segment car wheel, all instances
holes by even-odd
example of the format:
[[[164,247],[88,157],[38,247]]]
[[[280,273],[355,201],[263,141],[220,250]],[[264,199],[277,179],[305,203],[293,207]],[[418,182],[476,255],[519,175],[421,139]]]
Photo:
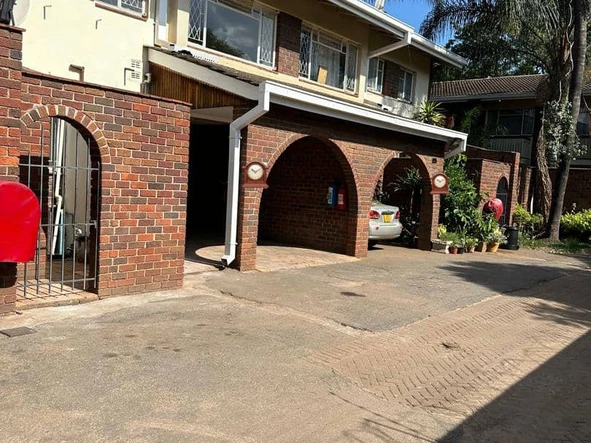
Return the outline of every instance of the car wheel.
[[[371,248],[375,247],[376,246],[378,242],[375,240],[369,240],[368,242],[368,246]]]

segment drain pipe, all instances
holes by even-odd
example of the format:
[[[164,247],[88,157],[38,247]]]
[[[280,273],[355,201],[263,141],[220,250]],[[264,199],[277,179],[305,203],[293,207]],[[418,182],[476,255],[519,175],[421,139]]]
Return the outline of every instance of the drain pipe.
[[[229,134],[229,157],[226,219],[225,248],[224,255],[221,260],[224,266],[229,266],[236,258],[238,216],[238,209],[240,174],[241,140],[241,130],[268,112],[270,108],[270,93],[267,89],[265,83],[262,83],[259,88],[260,94],[258,104],[252,109],[237,119],[230,123]]]

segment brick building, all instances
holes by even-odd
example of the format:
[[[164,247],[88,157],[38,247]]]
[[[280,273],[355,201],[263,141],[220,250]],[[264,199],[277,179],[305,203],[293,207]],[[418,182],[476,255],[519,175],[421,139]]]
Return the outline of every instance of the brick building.
[[[436,232],[440,197],[431,194],[431,176],[442,171],[444,158],[465,150],[466,134],[424,124],[409,119],[427,95],[432,60],[459,66],[465,61],[415,33],[411,28],[362,0],[307,0],[300,2],[235,0],[180,0],[140,1],[141,7],[99,0],[57,5],[42,21],[41,5],[33,4],[23,26],[32,28],[28,36],[17,28],[3,27],[2,53],[5,122],[0,126],[4,131],[2,180],[19,180],[38,193],[43,212],[35,264],[3,267],[4,310],[13,308],[15,293],[46,287],[47,293],[61,293],[65,288],[94,292],[100,297],[181,286],[184,259],[195,243],[213,241],[226,245],[221,262],[247,271],[255,268],[257,243],[271,241],[332,251],[363,258],[368,252],[368,214],[374,191],[388,164],[403,153],[411,158],[421,173],[425,196],[421,204],[420,248],[429,249]],[[337,184],[346,194],[344,208],[332,208],[327,202],[328,187]],[[74,26],[90,50],[80,50],[78,41],[54,29]],[[63,48],[66,55],[47,59],[44,35],[48,44]],[[237,40],[223,33],[227,26],[242,30],[250,38]],[[112,37],[126,35],[125,45],[112,45]]]

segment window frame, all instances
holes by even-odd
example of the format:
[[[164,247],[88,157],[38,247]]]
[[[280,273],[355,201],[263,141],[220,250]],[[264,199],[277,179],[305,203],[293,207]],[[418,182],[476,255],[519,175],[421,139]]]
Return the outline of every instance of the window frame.
[[[515,108],[513,109],[491,109],[487,111],[486,118],[486,124],[490,126],[494,124],[495,128],[495,136],[504,137],[529,137],[533,136],[535,121],[535,108]],[[500,134],[496,130],[500,125],[499,121],[502,113],[507,113],[503,116],[508,117],[512,112],[514,116],[521,116],[520,128],[520,132],[517,134],[514,133]],[[532,119],[531,132],[525,132],[526,122],[526,114],[529,110],[532,114],[531,117]],[[492,122],[492,115],[496,115],[496,120]],[[508,128],[504,124],[503,127]]]
[[[271,69],[276,69],[277,45],[277,20],[278,12],[257,1],[252,1],[252,6],[250,14],[215,0],[202,0],[204,5],[203,12],[203,24],[201,28],[202,35],[201,42],[195,38],[191,38],[191,14],[189,14],[189,21],[188,40],[189,46],[193,46],[243,62],[250,63],[262,68]],[[207,31],[209,3],[214,3],[218,6],[257,20],[258,24],[257,60],[253,61],[212,48],[207,46]],[[261,61],[261,45],[264,16],[272,16],[273,20],[273,28],[272,32],[273,36],[271,57],[272,59],[270,64]],[[190,0],[190,8],[193,8],[193,3],[200,0]],[[257,8],[258,18],[254,15]]]
[[[383,90],[385,77],[385,61],[378,57],[374,57],[369,59],[368,64],[368,74],[366,82],[366,90],[373,93],[379,94],[383,94]],[[374,59],[377,61],[375,82],[376,80],[376,88],[370,87],[370,83],[371,63]],[[381,77],[379,76],[381,71]]]
[[[103,8],[108,9],[135,17],[146,18],[148,13],[148,0],[140,0],[142,5],[142,12],[123,6],[122,2],[125,0],[116,0],[118,5],[113,5],[107,0],[94,0],[96,6]]]
[[[404,68],[400,68],[401,73],[398,80],[398,84],[397,99],[403,102],[412,104],[414,99],[416,82],[415,77],[416,79],[415,73],[411,71]],[[406,84],[407,75],[410,76],[411,80],[410,97],[405,99]],[[400,82],[401,78],[403,81],[403,88],[400,88]]]
[[[313,25],[307,23],[303,23],[300,33],[300,55],[301,53],[301,37],[304,32],[308,32],[310,37],[309,42],[310,47],[308,51],[308,59],[306,63],[307,67],[307,75],[302,74],[301,63],[301,54],[300,57],[300,65],[298,73],[300,79],[318,84],[328,88],[354,95],[358,94],[359,84],[359,79],[360,71],[359,66],[361,51],[361,45],[354,42],[337,34],[332,33]],[[341,47],[346,47],[344,67],[343,87],[334,86],[316,81],[312,79],[312,74],[311,70],[312,62],[312,45],[316,43],[326,47],[328,46],[319,42],[321,36],[340,42]],[[352,57],[351,48],[355,48],[356,52],[354,84],[353,90],[347,87],[351,77],[346,73]],[[316,40],[314,40],[314,34],[316,34]]]

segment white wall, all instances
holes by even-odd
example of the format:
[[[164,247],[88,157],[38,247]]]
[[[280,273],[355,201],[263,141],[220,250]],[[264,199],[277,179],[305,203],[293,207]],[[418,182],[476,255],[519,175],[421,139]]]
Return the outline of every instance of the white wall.
[[[132,59],[143,61],[143,45],[152,46],[154,41],[154,13],[150,11],[149,18],[145,19],[132,17],[99,7],[94,0],[31,0],[31,8],[24,22],[18,25],[26,30],[23,36],[23,66],[36,71],[57,76],[78,80],[79,74],[70,70],[70,65],[76,65],[85,67],[85,81],[93,83],[136,91],[140,91],[141,75],[139,80],[132,79],[129,72],[125,73],[124,68],[131,68]],[[151,1],[149,7],[153,10],[155,2]]]

